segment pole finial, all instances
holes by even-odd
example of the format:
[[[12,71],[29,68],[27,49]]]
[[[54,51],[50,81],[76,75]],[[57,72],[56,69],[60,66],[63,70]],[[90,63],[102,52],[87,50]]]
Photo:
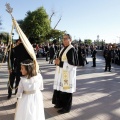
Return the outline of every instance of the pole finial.
[[[9,3],[7,3],[5,4],[6,8],[6,11],[11,14],[12,14],[13,8],[12,9]]]

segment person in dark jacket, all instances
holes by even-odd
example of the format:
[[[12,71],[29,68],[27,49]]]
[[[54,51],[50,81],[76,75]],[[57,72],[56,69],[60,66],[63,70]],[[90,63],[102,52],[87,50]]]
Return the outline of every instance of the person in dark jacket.
[[[84,55],[84,48],[83,50],[84,46],[82,45],[78,47],[78,54],[79,66],[84,66],[84,60],[85,62]]]
[[[49,51],[50,59],[49,60],[49,64],[53,64],[53,60],[55,55],[55,51],[54,44],[51,44]]]
[[[45,49],[46,61],[48,61],[49,51],[49,44],[46,44],[45,47]]]
[[[96,53],[97,55],[96,47],[94,45],[93,49],[91,57],[92,57],[93,61],[93,66],[91,67],[96,67]]]
[[[107,68],[109,68],[109,72],[111,72],[111,62],[113,57],[112,46],[108,46],[108,49],[104,51],[105,65],[105,73],[107,70]]]

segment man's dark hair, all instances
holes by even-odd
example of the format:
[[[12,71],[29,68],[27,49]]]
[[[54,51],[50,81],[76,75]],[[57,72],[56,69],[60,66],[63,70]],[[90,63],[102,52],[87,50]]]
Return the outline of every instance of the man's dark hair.
[[[69,34],[64,34],[64,36],[68,36],[70,40],[72,40],[72,36]]]

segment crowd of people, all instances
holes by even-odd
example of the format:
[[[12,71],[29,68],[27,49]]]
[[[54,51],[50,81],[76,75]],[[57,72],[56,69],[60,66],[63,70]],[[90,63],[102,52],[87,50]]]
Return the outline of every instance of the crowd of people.
[[[90,63],[87,60],[88,55],[92,55],[91,56],[93,60],[93,66],[91,67],[96,67],[96,61],[97,51],[99,51],[99,47],[97,45],[93,45],[79,44],[80,45],[76,44],[73,44],[73,45],[75,48],[77,52],[78,56],[78,62],[79,60],[78,66],[85,66],[85,65]],[[46,61],[49,61],[49,64],[53,64],[53,60],[57,57],[57,55],[63,46],[64,45],[58,45],[51,43],[52,44],[47,44],[41,45],[35,44],[33,45],[36,55],[38,58],[41,57],[46,57]],[[107,54],[108,48],[110,48],[109,46],[111,46],[111,57],[109,60],[112,61],[110,62],[118,65],[120,65],[120,48],[117,46],[113,44],[106,44],[103,46],[103,50],[101,51],[103,54],[104,59],[105,57],[105,64],[106,62],[107,55],[104,54]]]
[[[120,65],[120,48],[114,45],[108,44],[110,45],[106,45],[104,50],[103,55],[105,59],[105,72],[106,72],[108,68],[110,73],[111,71],[111,63],[113,63],[119,65]]]
[[[62,44],[58,45],[53,43],[41,44],[37,44],[36,43],[32,44],[33,47],[37,58],[44,57],[46,57],[46,61],[50,62],[49,63],[49,64],[53,64],[53,60],[57,57],[57,55],[63,46]],[[77,44],[73,44],[73,45],[77,51],[79,62],[78,66],[85,66],[85,65],[90,63],[88,61],[87,63],[87,58],[88,54],[95,57],[93,61],[95,61],[96,56],[95,53],[96,53],[98,52],[94,52],[94,55],[92,55],[93,53],[94,48],[96,51],[99,50],[97,45],[94,46],[94,45]],[[114,44],[107,44],[103,46],[104,50],[103,48],[103,56],[105,59],[105,52],[108,48],[108,46],[111,46],[111,54],[112,52],[111,60],[112,58],[111,62],[115,64],[120,65],[120,48],[117,46],[112,45]],[[0,62],[7,62],[8,54],[8,52],[6,52],[7,44],[2,43],[1,45],[0,43]],[[14,48],[17,44],[17,40],[13,45]],[[93,65],[94,67],[97,65],[94,65],[96,62],[94,62]]]
[[[7,44],[1,43],[0,46],[0,62],[6,62],[7,60],[7,52],[5,58],[4,56],[6,51],[5,51],[7,47]]]
[[[39,120],[39,119],[43,120],[45,119],[44,110],[43,99],[41,90],[43,90],[43,79],[40,73],[36,71],[35,64],[33,60],[26,50],[20,38],[16,41],[16,45],[12,44],[12,46],[10,47],[3,44],[0,44],[0,54],[4,54],[3,55],[1,59],[6,55],[6,60],[8,63],[9,76],[8,87],[8,94],[7,98],[10,99],[13,93],[13,88],[15,82],[15,93],[17,97],[17,104],[15,116],[15,120],[34,120],[32,119]],[[77,91],[76,90],[76,72],[77,66],[84,66],[89,63],[87,60],[87,56],[90,54],[92,58],[93,62],[93,63],[92,67],[96,67],[97,46],[92,45],[90,46],[82,44],[77,45],[77,44],[72,45],[72,37],[68,34],[64,34],[63,36],[62,45],[57,45],[52,43],[50,44],[46,44],[42,45],[34,44],[32,45],[35,52],[37,58],[42,57],[46,57],[46,62],[47,60],[49,64],[55,64],[56,66],[56,70],[54,82],[53,87],[54,91],[51,103],[55,105],[54,108],[62,108],[57,111],[59,114],[63,114],[69,112],[70,112],[72,104],[72,94]],[[104,45],[103,56],[105,59],[105,73],[108,69],[110,73],[111,71],[111,63],[114,63],[120,65],[120,49],[117,47],[110,44],[105,46]],[[25,111],[24,113],[23,109],[24,107]]]

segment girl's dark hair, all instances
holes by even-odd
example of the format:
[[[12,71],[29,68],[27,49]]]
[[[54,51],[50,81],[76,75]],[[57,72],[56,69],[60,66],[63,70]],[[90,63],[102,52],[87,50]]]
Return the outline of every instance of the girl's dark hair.
[[[26,60],[22,62],[21,61],[21,65],[23,65],[24,66],[26,71],[27,71],[27,75],[29,75],[27,77],[28,79],[32,77],[37,75],[34,62],[32,60],[28,59]]]

